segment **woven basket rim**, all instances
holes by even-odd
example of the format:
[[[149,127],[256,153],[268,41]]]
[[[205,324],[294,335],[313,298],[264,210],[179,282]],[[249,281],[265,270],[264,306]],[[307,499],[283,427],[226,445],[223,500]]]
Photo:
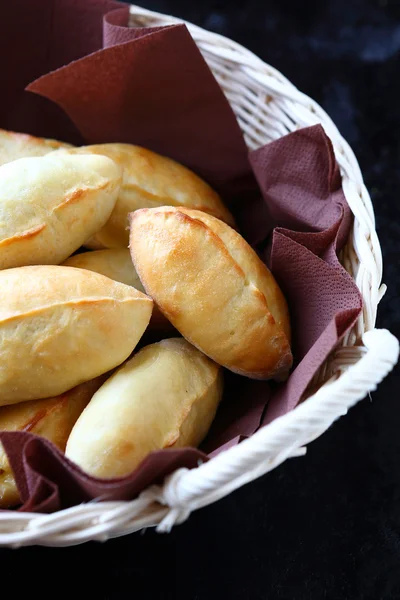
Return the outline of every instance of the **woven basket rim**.
[[[354,216],[353,230],[341,255],[341,262],[356,282],[364,301],[363,313],[355,326],[325,364],[313,382],[316,391],[293,411],[277,419],[237,446],[233,447],[193,470],[180,469],[167,478],[163,485],[149,487],[136,500],[115,502],[90,502],[48,515],[7,511],[0,513],[0,546],[16,547],[30,545],[68,546],[92,540],[102,541],[155,525],[159,531],[169,531],[173,525],[184,521],[192,511],[211,503],[276,467],[289,457],[302,456],[305,452],[305,445],[320,435],[341,415],[373,389],[387,374],[397,361],[399,349],[397,340],[387,331],[374,330],[378,303],[386,288],[381,285],[382,259],[371,200],[364,184],[359,166],[353,152],[332,121],[316,102],[301,92],[278,71],[238,43],[180,19],[130,5],[130,24],[145,26],[185,23],[233,107],[249,148],[259,147],[265,135],[265,143],[301,126],[321,123],[332,142],[341,172],[344,193]],[[248,89],[254,96],[254,118],[246,122],[237,98]],[[276,123],[272,122],[260,98],[276,100]]]

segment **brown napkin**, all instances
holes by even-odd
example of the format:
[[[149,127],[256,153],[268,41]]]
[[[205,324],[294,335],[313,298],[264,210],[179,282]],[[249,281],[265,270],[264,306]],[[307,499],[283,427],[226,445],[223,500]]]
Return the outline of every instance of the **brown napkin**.
[[[184,24],[155,29],[130,29],[107,25],[106,37],[109,47],[83,58],[42,77],[29,85],[27,89],[54,101],[67,113],[87,143],[114,142],[132,142],[173,158],[191,168],[225,194],[234,192],[238,181],[250,176],[246,147],[241,132],[230,107]],[[123,20],[124,12],[119,11],[109,16]],[[115,45],[115,38],[124,38],[124,43]]]
[[[314,126],[296,132],[272,143],[252,153],[250,159],[261,190],[275,223],[286,226],[276,228],[273,233],[269,264],[287,298],[291,314],[293,338],[293,350],[296,364],[287,383],[275,390],[269,403],[263,423],[267,423],[295,407],[316,371],[348,329],[354,324],[362,309],[362,299],[355,283],[340,264],[336,253],[340,251],[347,239],[352,221],[351,213],[342,191],[339,171],[334,156],[332,145],[321,126]]]
[[[101,48],[103,41],[103,16],[108,12],[123,7],[121,3],[108,0],[27,0],[13,0],[2,6],[0,25],[0,71],[2,79],[2,92],[0,96],[0,126],[12,130],[48,137],[53,137],[73,143],[83,143],[84,141],[66,114],[56,104],[23,90],[26,86],[40,76]],[[125,5],[124,9],[127,20],[129,7]],[[81,88],[77,93],[82,94]]]
[[[0,439],[7,454],[16,479],[21,497],[24,502],[23,511],[49,512],[95,498],[103,500],[126,500],[134,497],[151,484],[161,482],[165,476],[182,466],[193,468],[208,458],[197,449],[191,448],[155,452],[146,458],[131,476],[112,480],[103,480],[88,476],[64,456],[62,452],[49,441],[34,435],[23,432],[0,432]]]
[[[339,264],[336,254],[345,243],[351,223],[351,215],[340,186],[340,178],[330,142],[320,126],[299,130],[251,154],[249,162],[244,141],[232,110],[185,27],[180,25],[161,28],[127,29],[128,8],[110,0],[32,0],[28,3],[15,0],[4,9],[0,23],[0,71],[7,81],[7,92],[0,95],[0,127],[81,143],[117,141],[140,144],[174,158],[190,167],[220,191],[233,210],[242,232],[251,243],[259,242],[257,249],[267,259],[288,300],[292,319],[295,368],[285,385],[272,385],[227,373],[224,399],[202,451],[193,449],[167,450],[153,453],[127,478],[106,481],[89,477],[69,461],[49,442],[25,432],[1,432],[0,438],[9,457],[24,504],[22,510],[50,511],[92,499],[125,499],[133,497],[150,484],[159,481],[178,467],[192,467],[250,435],[261,425],[291,409],[297,404],[315,372],[361,312],[361,297],[354,283]],[[268,251],[262,250],[274,225]]]

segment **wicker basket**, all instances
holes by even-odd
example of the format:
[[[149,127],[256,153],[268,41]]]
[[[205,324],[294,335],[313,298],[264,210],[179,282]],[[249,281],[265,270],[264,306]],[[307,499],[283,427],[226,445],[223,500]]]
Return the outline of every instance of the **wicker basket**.
[[[371,201],[354,154],[326,113],[312,100],[297,90],[285,77],[244,48],[230,40],[187,23],[189,30],[225,93],[237,117],[249,148],[254,149],[301,127],[321,123],[332,141],[343,180],[343,190],[354,217],[353,230],[340,258],[343,265],[354,279],[362,294],[364,305],[361,317],[314,379],[311,387],[318,390],[291,412],[277,419],[245,441],[193,470],[180,469],[167,478],[163,486],[153,486],[145,491],[135,500],[128,502],[90,502],[48,515],[12,512],[0,512],[0,545],[15,547],[28,545],[67,546],[91,540],[103,541],[155,525],[158,531],[169,531],[173,525],[185,521],[192,511],[212,503],[276,467],[288,458],[305,454],[307,444],[319,436],[339,417],[376,387],[397,362],[399,349],[397,340],[387,331],[374,329],[377,307],[386,287],[381,284],[382,260]],[[182,21],[131,5],[131,25],[156,26]]]

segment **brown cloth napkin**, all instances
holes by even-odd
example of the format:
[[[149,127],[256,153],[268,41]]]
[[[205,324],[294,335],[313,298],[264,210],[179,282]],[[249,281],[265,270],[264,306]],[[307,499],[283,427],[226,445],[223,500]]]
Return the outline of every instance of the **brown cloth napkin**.
[[[287,383],[279,385],[250,380],[227,372],[224,399],[202,449],[164,450],[150,454],[130,477],[104,481],[86,475],[48,441],[24,432],[0,432],[0,438],[8,455],[23,502],[22,510],[48,512],[93,499],[130,499],[180,466],[191,468],[255,432],[259,426],[295,407],[317,369],[357,318],[361,309],[361,297],[354,283],[341,266],[336,255],[346,241],[351,223],[351,214],[343,194],[331,143],[320,126],[299,130],[250,154],[250,159],[234,114],[184,25],[156,28],[128,28],[128,7],[109,0],[15,0],[4,8],[0,22],[0,73],[5,83],[0,99],[0,127],[68,141],[73,143],[124,142],[139,144],[169,156],[191,168],[219,190],[232,209],[243,234],[268,261],[288,300],[292,321],[295,367]],[[262,250],[269,238],[268,252]]]

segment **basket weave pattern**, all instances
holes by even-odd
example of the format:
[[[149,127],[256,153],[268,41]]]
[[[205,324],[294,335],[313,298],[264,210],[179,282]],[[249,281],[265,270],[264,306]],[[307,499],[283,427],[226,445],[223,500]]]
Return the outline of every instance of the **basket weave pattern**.
[[[128,502],[90,502],[49,515],[11,512],[0,513],[0,545],[13,546],[31,545],[68,546],[91,540],[103,541],[154,525],[160,531],[169,531],[173,525],[184,521],[192,511],[211,503],[276,467],[288,458],[305,455],[307,444],[319,436],[341,415],[375,388],[397,362],[399,349],[397,340],[387,331],[374,329],[378,304],[385,291],[385,286],[381,285],[382,271],[382,256],[376,231],[373,207],[354,154],[329,117],[315,102],[302,93],[281,74],[249,51],[231,40],[187,23],[188,28],[234,110],[249,148],[254,149],[297,129],[321,123],[333,143],[336,159],[341,170],[343,191],[354,217],[354,224],[348,241],[340,256],[342,264],[355,281],[363,297],[363,311],[356,324],[314,377],[309,389],[307,402],[301,404],[293,411],[277,419],[245,441],[193,470],[179,469],[166,480],[163,486],[153,486],[145,491],[135,500]],[[136,6],[131,6],[130,25],[147,27],[183,22],[177,19],[149,11]]]

